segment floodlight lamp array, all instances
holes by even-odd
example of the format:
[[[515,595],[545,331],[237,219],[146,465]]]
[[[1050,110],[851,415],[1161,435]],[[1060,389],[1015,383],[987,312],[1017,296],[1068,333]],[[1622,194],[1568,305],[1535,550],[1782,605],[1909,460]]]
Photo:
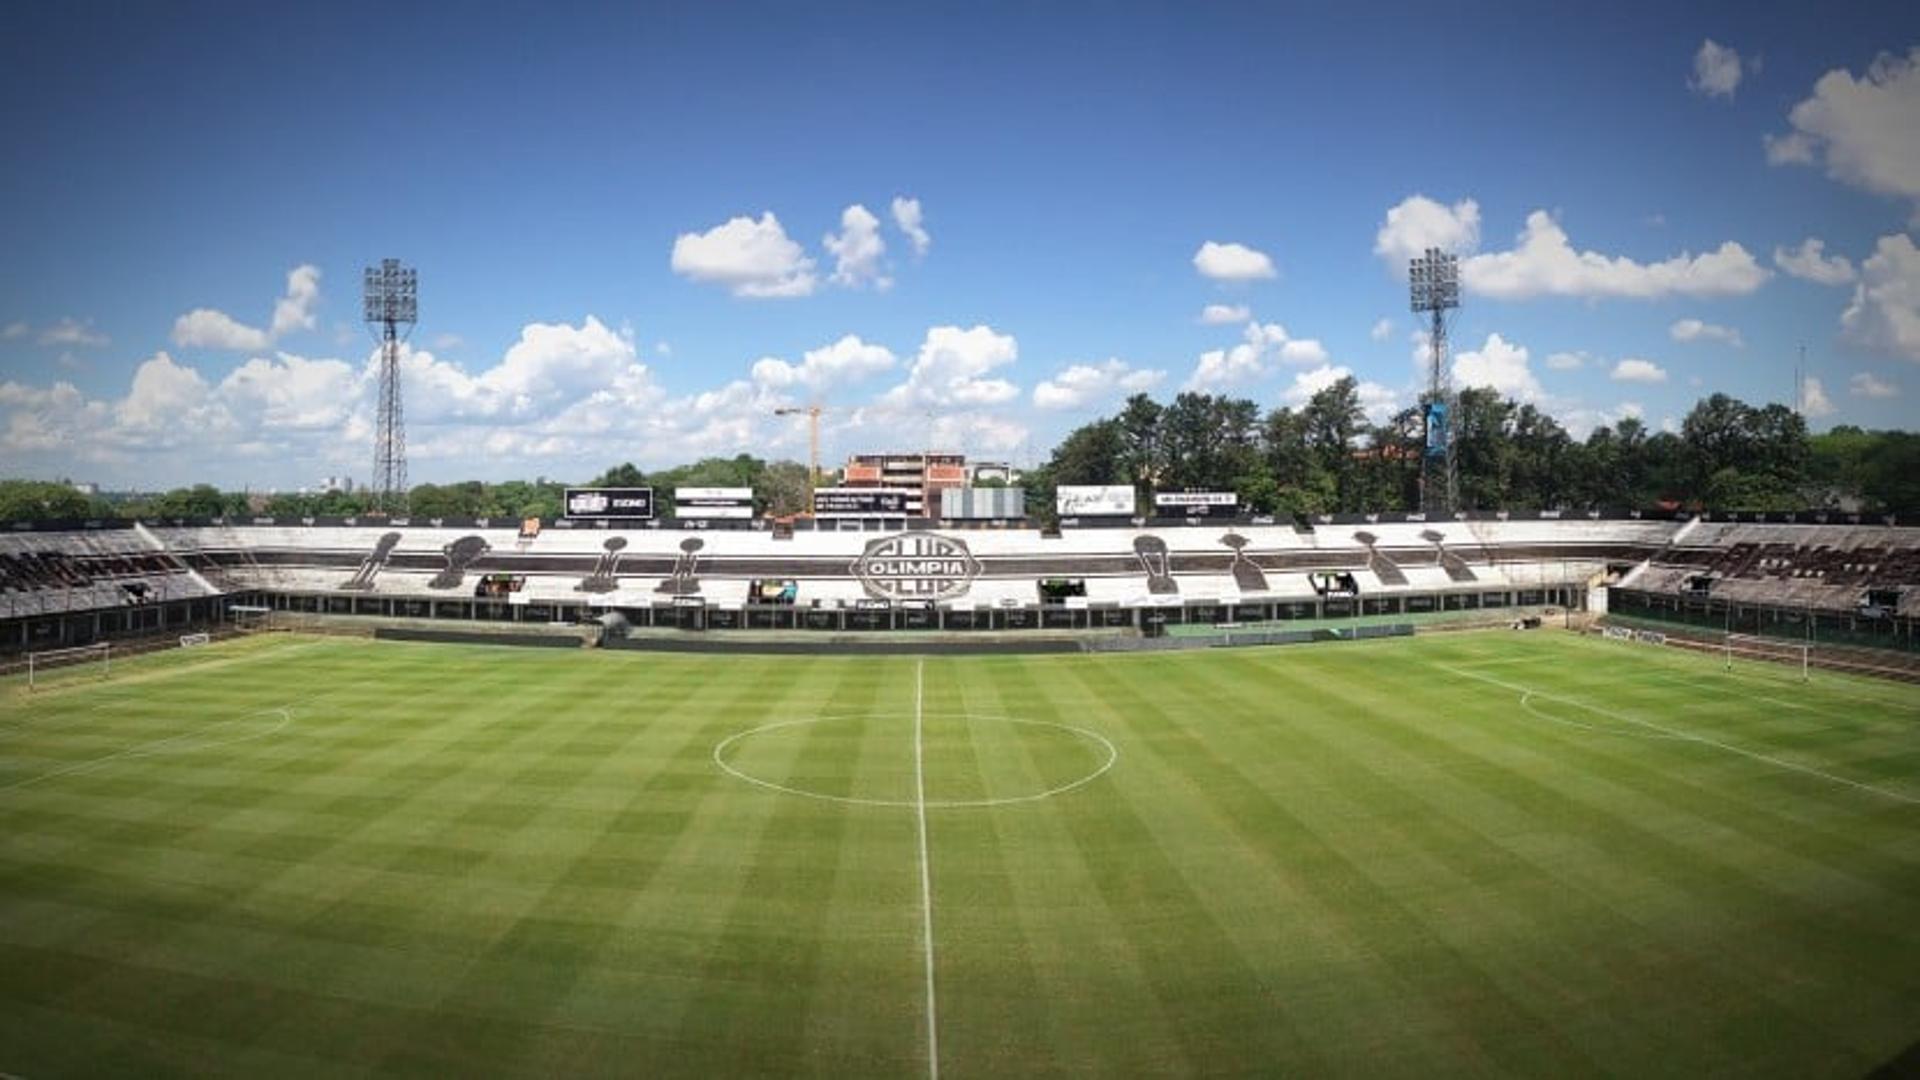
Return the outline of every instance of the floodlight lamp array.
[[[384,259],[380,266],[366,268],[364,279],[365,319],[369,323],[413,324],[417,319],[417,272],[411,268],[402,267],[397,259]]]
[[[1458,257],[1430,247],[1423,255],[1409,261],[1410,306],[1413,312],[1437,312],[1459,307]]]

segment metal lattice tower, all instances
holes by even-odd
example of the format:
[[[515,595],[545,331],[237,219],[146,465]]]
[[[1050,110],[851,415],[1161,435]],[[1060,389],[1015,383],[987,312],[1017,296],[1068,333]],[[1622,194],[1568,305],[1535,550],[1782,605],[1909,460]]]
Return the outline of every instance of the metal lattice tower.
[[[410,334],[417,319],[417,273],[394,259],[384,259],[380,266],[365,269],[365,320],[381,344],[379,393],[373,470],[369,485],[374,506],[390,513],[403,513],[407,510],[408,487],[400,363],[400,343]]]
[[[1429,247],[1422,256],[1410,260],[1409,273],[1411,311],[1429,316],[1430,378],[1424,417],[1424,440],[1420,486],[1421,511],[1428,515],[1452,513],[1456,502],[1456,473],[1453,436],[1455,400],[1447,363],[1447,312],[1460,307],[1457,257]]]

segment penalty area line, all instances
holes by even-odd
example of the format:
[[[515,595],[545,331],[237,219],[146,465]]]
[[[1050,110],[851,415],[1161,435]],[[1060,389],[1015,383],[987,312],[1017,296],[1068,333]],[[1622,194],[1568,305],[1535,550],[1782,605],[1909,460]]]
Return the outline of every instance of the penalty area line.
[[[1487,675],[1442,663],[1435,666],[1461,676],[1503,688],[1521,695],[1524,701],[1530,697],[1557,702],[1619,721],[1635,725],[1677,740],[1694,742],[1790,771],[1796,772],[1911,805],[1920,805],[1920,798],[1868,784],[1798,763],[1764,754],[1694,733],[1666,727],[1656,723],[1603,708],[1575,698],[1551,693],[1509,682]]]

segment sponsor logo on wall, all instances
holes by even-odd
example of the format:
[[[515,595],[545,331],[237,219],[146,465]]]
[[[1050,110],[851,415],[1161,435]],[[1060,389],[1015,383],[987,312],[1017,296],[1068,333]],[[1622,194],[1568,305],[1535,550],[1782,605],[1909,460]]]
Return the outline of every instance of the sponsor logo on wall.
[[[1135,510],[1135,491],[1130,485],[1063,485],[1056,488],[1056,507],[1059,514],[1065,516],[1131,516]]]
[[[962,540],[934,533],[918,532],[893,535],[870,541],[860,557],[851,564],[851,570],[872,597],[892,601],[940,601],[954,599],[968,592],[981,567]]]
[[[650,519],[654,516],[653,489],[649,487],[625,488],[570,488],[565,489],[564,516],[568,518],[607,519]]]
[[[907,515],[909,499],[916,494],[903,488],[818,488],[813,496],[815,516],[819,518],[854,518],[903,517]]]
[[[1236,492],[1202,491],[1160,492],[1154,495],[1155,512],[1161,516],[1178,517],[1232,516],[1238,510],[1238,497]]]

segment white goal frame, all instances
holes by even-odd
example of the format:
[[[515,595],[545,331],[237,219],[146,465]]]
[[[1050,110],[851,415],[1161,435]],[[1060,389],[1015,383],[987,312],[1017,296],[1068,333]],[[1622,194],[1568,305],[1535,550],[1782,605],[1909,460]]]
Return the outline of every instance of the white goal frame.
[[[179,643],[182,648],[204,646],[211,643],[211,634],[204,632],[198,632],[180,635]]]
[[[1730,671],[1735,655],[1766,660],[1793,659],[1797,653],[1802,682],[1810,681],[1810,642],[1757,636],[1738,633],[1727,633],[1724,639],[1725,665]]]
[[[239,632],[246,633],[270,631],[284,628],[274,626],[274,611],[270,607],[250,605],[229,605],[226,610],[229,623]]]
[[[100,642],[89,645],[29,652],[26,657],[27,683],[29,690],[36,689],[44,679],[44,672],[97,661],[100,665],[100,679],[111,678],[111,643]]]

